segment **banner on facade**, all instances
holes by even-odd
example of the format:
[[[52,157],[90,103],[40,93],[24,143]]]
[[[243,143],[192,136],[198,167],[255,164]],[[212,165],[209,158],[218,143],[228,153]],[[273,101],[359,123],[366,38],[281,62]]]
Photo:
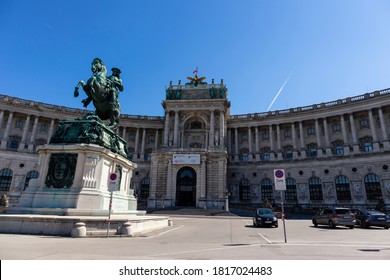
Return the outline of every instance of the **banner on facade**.
[[[200,154],[176,154],[178,155],[173,155],[173,164],[200,164]]]
[[[275,190],[281,191],[282,190],[286,190],[285,172],[283,169],[276,169],[275,171],[274,169],[274,174]]]

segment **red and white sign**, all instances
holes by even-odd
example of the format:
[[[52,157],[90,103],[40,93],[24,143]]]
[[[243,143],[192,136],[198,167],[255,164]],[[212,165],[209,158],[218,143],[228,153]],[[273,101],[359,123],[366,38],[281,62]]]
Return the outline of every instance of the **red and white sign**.
[[[284,169],[276,169],[275,171],[274,169],[274,174],[275,190],[281,191],[282,190],[286,190],[285,172]]]

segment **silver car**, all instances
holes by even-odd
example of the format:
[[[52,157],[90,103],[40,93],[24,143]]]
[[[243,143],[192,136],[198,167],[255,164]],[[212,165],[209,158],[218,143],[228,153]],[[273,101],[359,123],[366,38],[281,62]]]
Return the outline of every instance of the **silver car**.
[[[337,226],[345,226],[350,228],[353,229],[356,224],[356,220],[354,215],[351,210],[352,209],[346,208],[325,208],[323,209],[322,209],[313,217],[312,222],[315,227],[319,225],[328,225],[332,228],[335,228]]]

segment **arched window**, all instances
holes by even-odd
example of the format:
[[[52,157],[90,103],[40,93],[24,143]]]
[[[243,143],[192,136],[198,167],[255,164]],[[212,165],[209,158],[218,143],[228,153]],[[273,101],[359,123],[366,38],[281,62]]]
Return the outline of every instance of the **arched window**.
[[[287,178],[286,181],[286,186],[285,197],[286,201],[297,201],[297,194],[296,183],[295,179],[291,178]]]
[[[335,181],[336,191],[336,195],[338,200],[351,200],[350,184],[349,179],[345,176],[338,176]]]
[[[23,191],[24,190],[28,187],[28,186],[30,179],[35,179],[39,177],[39,172],[35,171],[31,171],[27,173],[25,182],[24,187]]]
[[[240,200],[247,201],[249,201],[251,197],[250,196],[250,184],[249,180],[244,178],[244,179],[241,180],[239,186],[239,192]]]
[[[270,202],[272,203],[273,199],[273,185],[271,180],[267,178],[266,178],[261,181],[261,196],[263,201],[266,199]]]
[[[366,191],[367,199],[370,200],[377,200],[381,199],[382,196],[381,189],[380,181],[378,176],[374,174],[369,174],[364,178],[364,182]]]
[[[8,192],[10,190],[13,173],[12,170],[5,168],[7,169],[2,169],[0,172],[0,191]]]
[[[313,177],[309,179],[309,187],[310,199],[313,200],[323,200],[322,184],[320,179],[316,177]]]
[[[144,178],[141,182],[140,195],[140,199],[143,200],[147,200],[149,196],[149,192],[150,180],[149,178]]]

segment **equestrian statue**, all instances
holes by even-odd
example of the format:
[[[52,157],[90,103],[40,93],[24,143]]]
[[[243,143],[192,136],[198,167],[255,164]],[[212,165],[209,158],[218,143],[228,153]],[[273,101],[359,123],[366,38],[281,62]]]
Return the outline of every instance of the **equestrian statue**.
[[[112,75],[107,78],[107,69],[103,62],[100,58],[95,58],[91,65],[92,77],[88,79],[87,83],[81,80],[76,86],[74,92],[74,97],[79,97],[79,88],[82,87],[87,96],[87,98],[82,101],[84,107],[87,107],[92,101],[95,108],[95,114],[102,120],[109,120],[110,122],[108,126],[112,129],[116,128],[119,121],[120,111],[120,106],[118,100],[119,91],[122,92],[124,88],[120,76],[121,71],[117,68],[112,68]]]

